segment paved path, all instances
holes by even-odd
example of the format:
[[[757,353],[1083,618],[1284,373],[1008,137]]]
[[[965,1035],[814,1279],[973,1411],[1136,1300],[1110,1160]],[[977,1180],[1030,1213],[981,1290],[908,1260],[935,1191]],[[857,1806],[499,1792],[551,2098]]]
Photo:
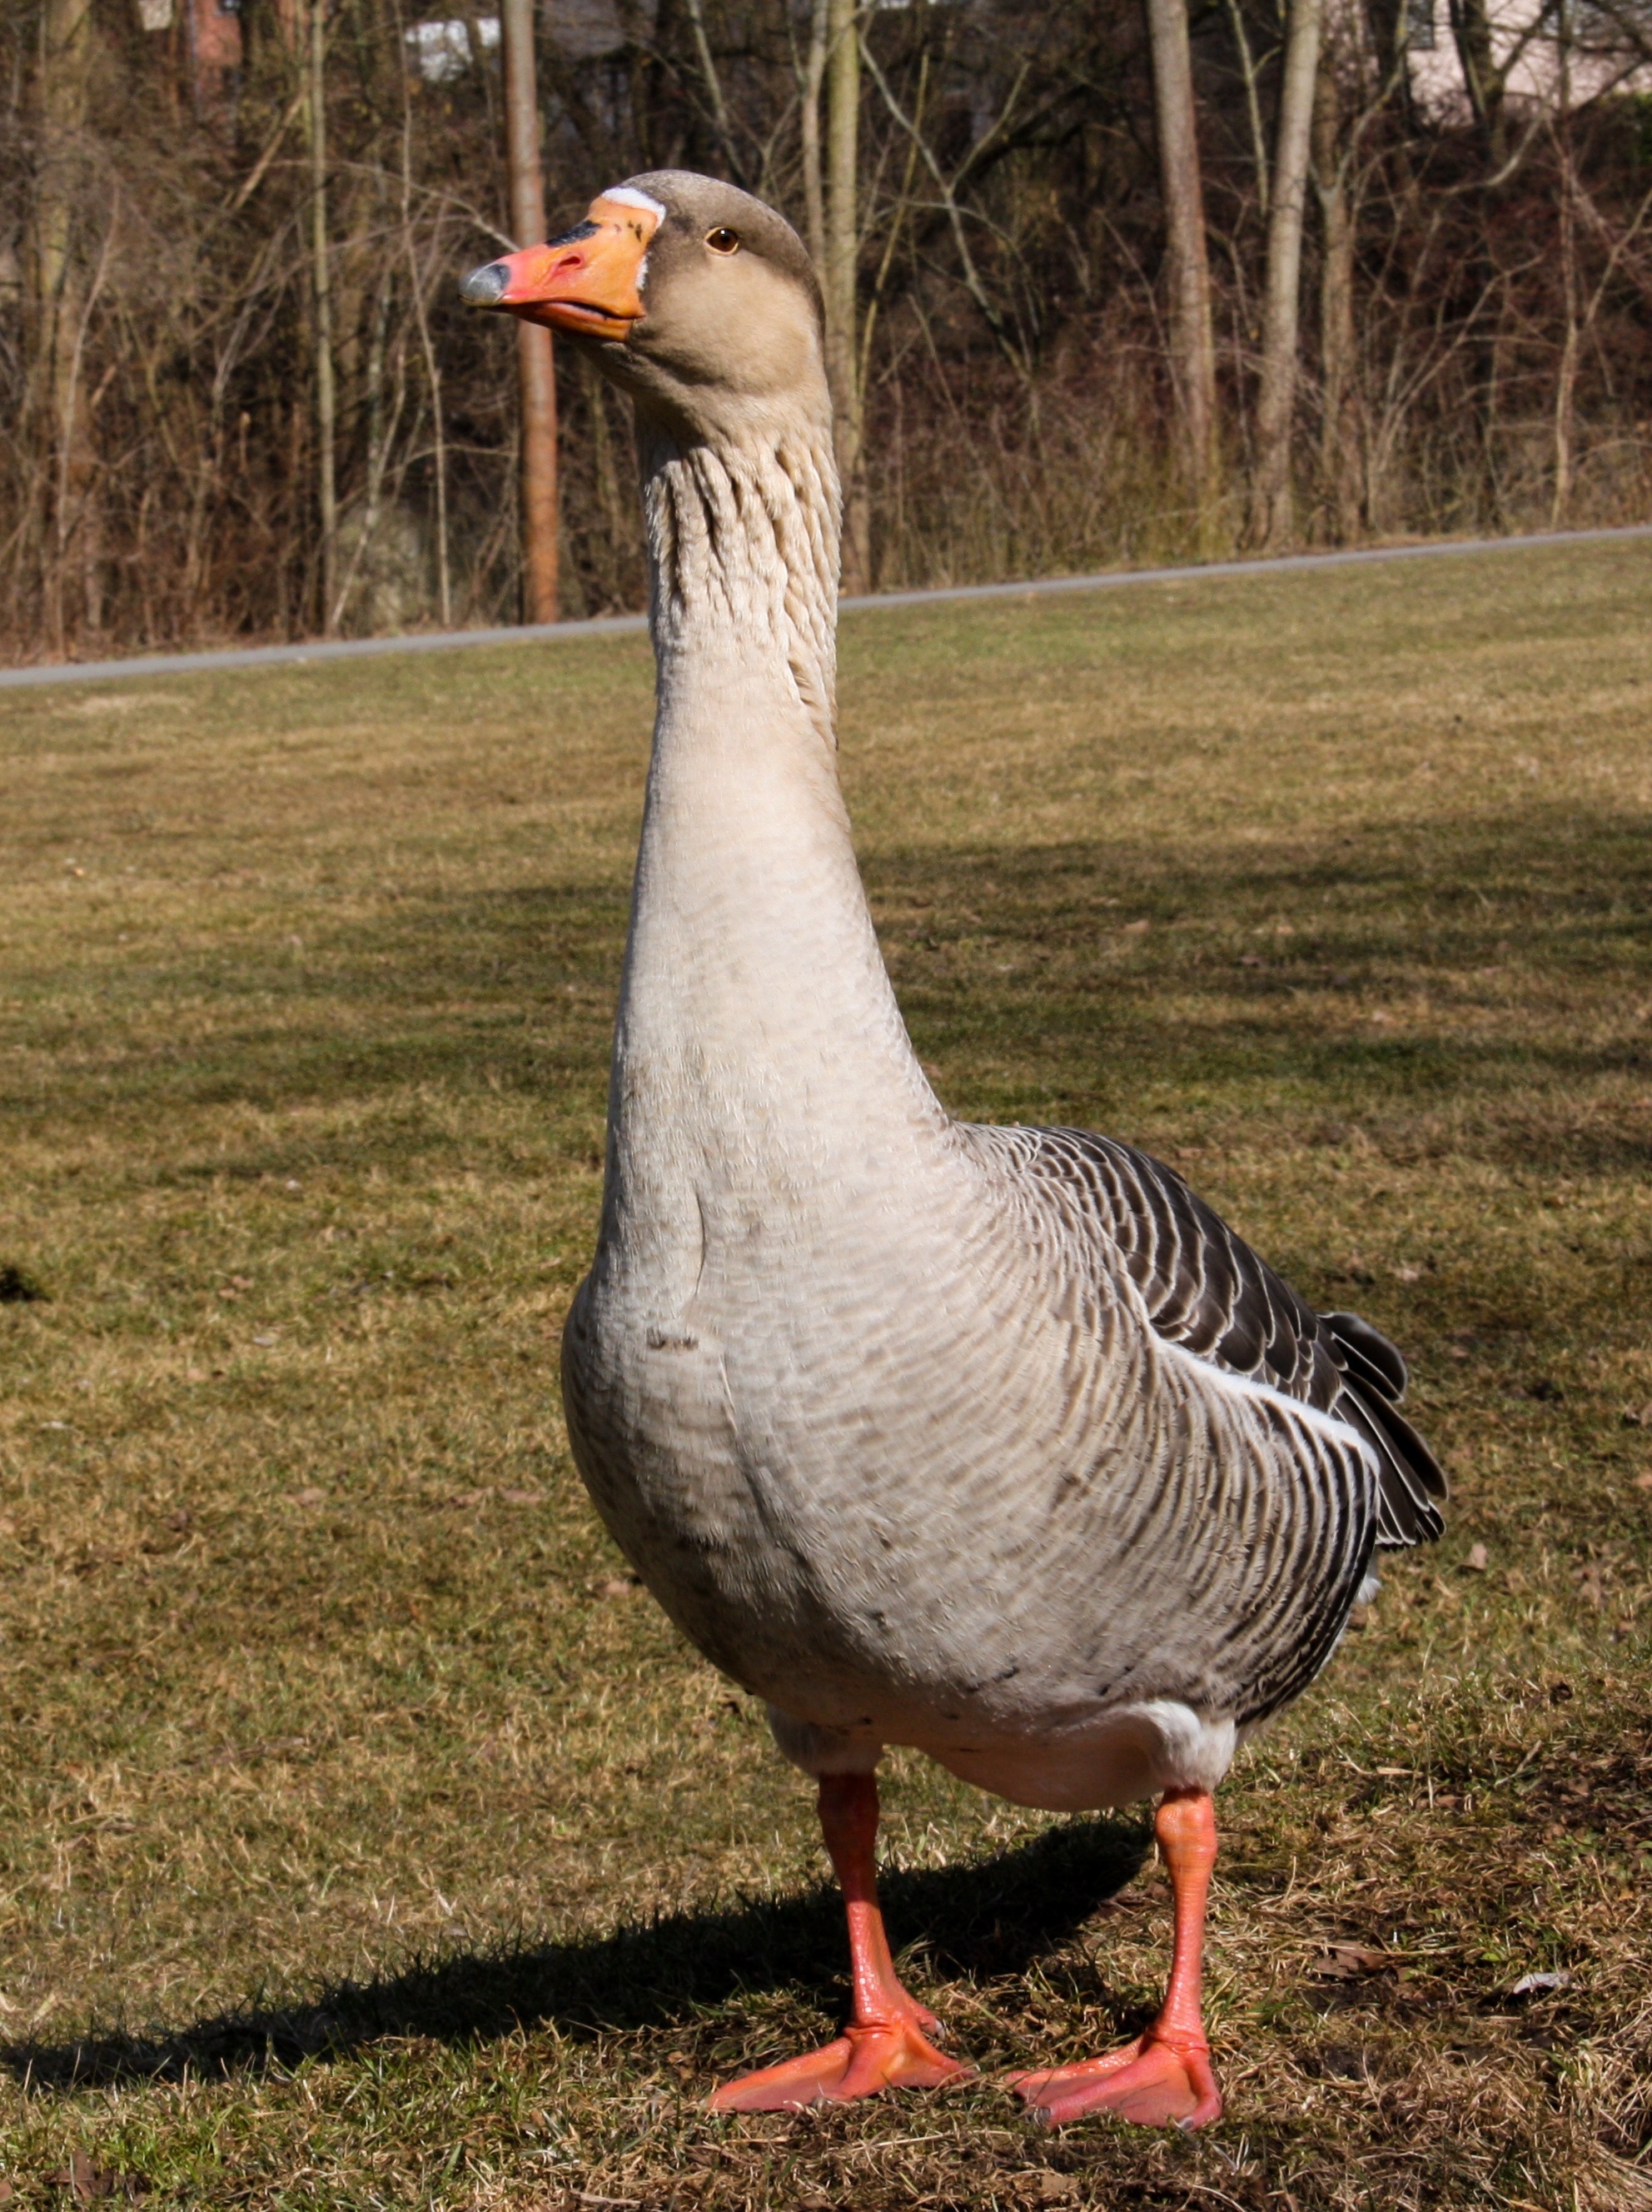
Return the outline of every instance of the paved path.
[[[1652,538],[1652,525],[1483,539],[1455,540],[976,586],[885,593],[842,600],[842,612],[856,613],[961,601],[1036,598],[1060,593],[1297,572]],[[441,652],[475,647],[548,643],[641,631],[647,618],[631,615],[557,623],[147,656],[100,662],[52,664],[0,670],[0,689],[318,663],[392,654]]]

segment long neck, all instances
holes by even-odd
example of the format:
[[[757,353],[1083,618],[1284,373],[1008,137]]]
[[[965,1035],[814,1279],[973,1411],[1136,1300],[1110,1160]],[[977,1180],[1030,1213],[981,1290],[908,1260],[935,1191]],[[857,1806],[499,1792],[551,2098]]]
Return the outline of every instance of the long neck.
[[[719,1205],[771,1216],[777,1182],[793,1192],[851,1170],[845,1155],[910,1162],[913,1144],[933,1140],[945,1121],[914,1060],[877,945],[836,778],[834,722],[838,489],[828,432],[802,426],[736,451],[658,445],[645,453],[644,500],[653,574],[652,623],[659,665],[658,709],[614,1058],[604,1235],[661,1252]]]

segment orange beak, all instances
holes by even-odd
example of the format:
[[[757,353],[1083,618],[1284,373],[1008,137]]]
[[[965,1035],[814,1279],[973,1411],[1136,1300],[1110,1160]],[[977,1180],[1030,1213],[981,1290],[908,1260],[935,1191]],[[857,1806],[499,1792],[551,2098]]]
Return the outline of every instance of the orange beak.
[[[509,254],[473,270],[462,283],[461,296],[468,304],[508,312],[526,321],[583,335],[623,340],[645,313],[640,286],[648,246],[661,218],[647,208],[600,197],[592,203],[585,220],[557,239]]]

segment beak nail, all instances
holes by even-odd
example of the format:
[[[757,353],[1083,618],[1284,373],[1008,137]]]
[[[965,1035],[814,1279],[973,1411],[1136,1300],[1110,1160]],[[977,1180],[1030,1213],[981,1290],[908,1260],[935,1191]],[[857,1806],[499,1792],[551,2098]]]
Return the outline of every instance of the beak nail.
[[[496,260],[473,270],[463,280],[460,288],[460,297],[466,304],[491,308],[499,303],[510,282],[510,272],[504,261]]]

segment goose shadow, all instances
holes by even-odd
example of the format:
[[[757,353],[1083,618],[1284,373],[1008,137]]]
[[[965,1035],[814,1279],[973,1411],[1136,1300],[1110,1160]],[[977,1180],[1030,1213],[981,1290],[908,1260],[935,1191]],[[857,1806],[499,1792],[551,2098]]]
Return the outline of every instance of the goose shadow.
[[[318,2057],[337,2058],[380,2040],[422,2038],[454,2045],[487,2040],[545,2024],[574,2036],[675,2026],[747,1993],[787,1989],[841,2009],[847,1989],[842,1912],[835,1887],[823,1883],[788,1897],[670,1914],[604,1934],[550,1942],[511,1942],[479,1952],[419,1958],[391,1976],[329,1984],[312,1999],[251,2006],[173,2027],[93,2029],[71,2039],[15,2041],[0,2046],[0,2064],[28,2090],[45,2092],[264,2073]],[[1125,1819],[1095,1818],[1063,1822],[993,1857],[938,1869],[889,1869],[881,1883],[892,1942],[918,1944],[940,1974],[985,1978],[1018,1972],[1059,1946],[1137,1874],[1150,1847],[1147,1829]]]

